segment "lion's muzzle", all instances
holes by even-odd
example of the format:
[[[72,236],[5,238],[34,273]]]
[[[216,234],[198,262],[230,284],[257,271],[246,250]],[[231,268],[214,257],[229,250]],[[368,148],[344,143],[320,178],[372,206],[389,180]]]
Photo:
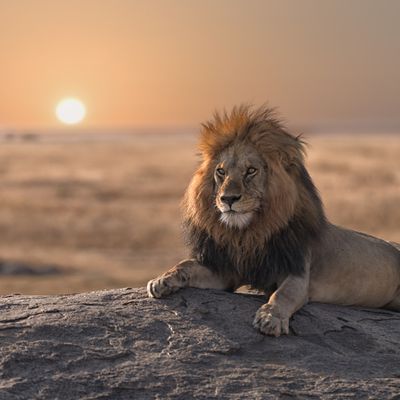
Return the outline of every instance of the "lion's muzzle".
[[[234,203],[240,200],[242,196],[240,195],[223,195],[219,197],[221,202],[226,204],[231,208]]]

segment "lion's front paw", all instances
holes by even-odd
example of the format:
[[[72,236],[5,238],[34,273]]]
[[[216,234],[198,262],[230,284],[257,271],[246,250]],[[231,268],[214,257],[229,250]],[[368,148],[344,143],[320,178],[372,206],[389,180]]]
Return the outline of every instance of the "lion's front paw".
[[[283,318],[278,312],[273,310],[272,305],[266,304],[261,307],[257,311],[254,319],[253,326],[258,329],[264,334],[273,336],[277,337],[283,334],[289,334],[289,318]]]
[[[180,288],[171,284],[170,280],[166,277],[162,276],[159,277],[149,281],[147,285],[147,292],[149,297],[155,298],[159,298],[164,297],[178,290]]]

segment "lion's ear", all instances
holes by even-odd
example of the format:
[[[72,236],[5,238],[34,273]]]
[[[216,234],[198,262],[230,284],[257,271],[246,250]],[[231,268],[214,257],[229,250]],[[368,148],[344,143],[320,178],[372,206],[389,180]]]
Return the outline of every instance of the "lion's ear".
[[[288,171],[295,167],[299,165],[304,161],[302,152],[296,147],[291,145],[281,148],[276,154],[276,156],[279,161],[284,168],[284,169]]]
[[[286,155],[286,164],[287,168],[291,169],[293,167],[298,167],[304,163],[305,153],[306,155],[305,147],[306,143],[303,139],[302,134],[297,136],[292,136],[292,143],[286,147],[284,154]]]
[[[212,159],[218,151],[221,146],[221,135],[218,134],[214,125],[209,122],[201,123],[200,139],[198,144],[198,148],[204,160],[205,159]]]

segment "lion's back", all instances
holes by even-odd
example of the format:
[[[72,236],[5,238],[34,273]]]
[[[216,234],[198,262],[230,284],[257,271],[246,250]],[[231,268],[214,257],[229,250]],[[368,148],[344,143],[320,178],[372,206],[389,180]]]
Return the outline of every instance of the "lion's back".
[[[382,307],[392,299],[399,287],[400,281],[400,250],[388,242],[370,235],[350,230],[333,225],[329,225],[321,240],[314,246],[311,269],[311,299],[315,301],[352,305],[362,304],[366,306],[377,307]]]

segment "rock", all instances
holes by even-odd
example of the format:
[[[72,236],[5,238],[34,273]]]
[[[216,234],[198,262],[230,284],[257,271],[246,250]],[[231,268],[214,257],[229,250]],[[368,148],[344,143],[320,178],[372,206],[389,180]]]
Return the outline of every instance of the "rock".
[[[53,296],[1,296],[0,301],[0,374],[0,399],[213,399],[400,399],[400,314],[385,310],[363,309],[320,304],[309,304],[297,313],[291,321],[291,335],[277,338],[263,336],[252,327],[253,316],[264,300],[261,296],[228,293],[212,290],[185,289],[170,297],[160,300],[148,298],[144,289],[121,289],[71,295]]]

